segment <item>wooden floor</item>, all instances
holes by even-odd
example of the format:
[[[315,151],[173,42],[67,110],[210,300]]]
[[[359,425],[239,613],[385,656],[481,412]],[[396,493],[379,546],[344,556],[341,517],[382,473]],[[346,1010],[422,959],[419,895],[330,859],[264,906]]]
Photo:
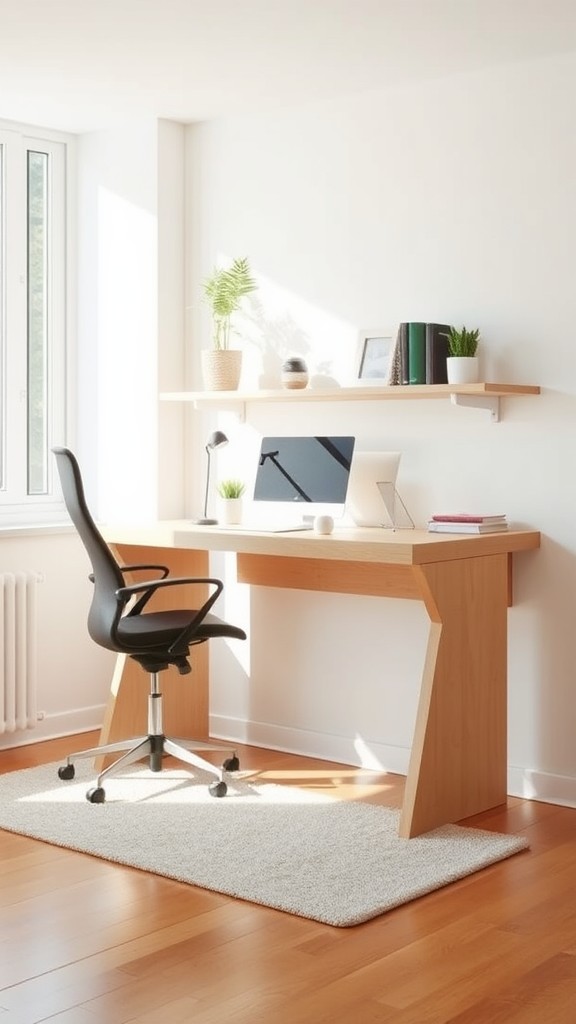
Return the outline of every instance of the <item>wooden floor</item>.
[[[297,1024],[505,1024],[573,1024],[576,1020],[576,810],[510,798],[508,807],[480,816],[467,823],[494,830],[524,833],[532,849],[351,930],[334,928],[0,831],[0,1024],[30,1024],[47,1020],[61,1024]],[[398,805],[404,780],[310,759],[241,747],[242,767],[259,769],[271,781],[329,790],[344,797]],[[83,736],[80,743],[61,740],[0,752],[0,771],[5,772],[60,759],[67,750],[93,743],[93,736]]]

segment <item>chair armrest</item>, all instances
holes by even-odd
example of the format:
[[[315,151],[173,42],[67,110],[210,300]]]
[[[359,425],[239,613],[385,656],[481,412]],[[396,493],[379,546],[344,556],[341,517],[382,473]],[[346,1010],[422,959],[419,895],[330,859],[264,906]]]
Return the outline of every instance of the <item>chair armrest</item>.
[[[169,574],[169,568],[163,565],[151,564],[137,564],[133,565],[118,565],[119,570],[123,573],[130,571],[149,570],[159,570],[162,574],[162,579],[166,578]],[[90,573],[88,578],[93,584],[95,579],[94,573]]]
[[[170,570],[167,566],[156,564],[137,564],[133,565],[119,565],[118,567],[122,573],[130,571],[149,570],[157,570],[163,573],[161,578],[165,579],[168,575]]]
[[[197,584],[214,586],[215,590],[204,603],[176,642],[180,643],[183,636],[193,630],[205,617],[223,590],[223,584],[221,580],[214,578],[190,577],[170,577],[158,580],[146,581],[120,588],[116,592],[117,599],[125,604],[133,595],[142,592],[142,596],[127,613],[132,616],[140,614],[145,605],[157,590],[170,586]]]
[[[117,589],[116,595],[120,597],[129,597],[141,591],[154,591],[168,586],[194,584],[206,584],[213,585],[217,588],[219,593],[223,590],[223,584],[219,579],[213,578],[204,578],[203,577],[176,577],[162,578],[158,580],[143,581],[139,583],[129,585]]]

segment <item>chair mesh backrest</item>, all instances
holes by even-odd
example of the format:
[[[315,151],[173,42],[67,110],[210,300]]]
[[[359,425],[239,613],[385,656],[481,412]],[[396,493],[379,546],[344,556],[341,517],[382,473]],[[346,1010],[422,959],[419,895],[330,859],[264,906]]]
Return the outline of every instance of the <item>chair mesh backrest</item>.
[[[118,649],[114,641],[115,627],[120,616],[121,608],[115,595],[116,590],[126,582],[109,548],[96,526],[86,503],[80,470],[76,459],[72,452],[65,448],[53,448],[59,474],[64,499],[68,512],[89,556],[94,578],[94,593],[88,617],[88,629],[91,636],[98,644],[113,650]]]

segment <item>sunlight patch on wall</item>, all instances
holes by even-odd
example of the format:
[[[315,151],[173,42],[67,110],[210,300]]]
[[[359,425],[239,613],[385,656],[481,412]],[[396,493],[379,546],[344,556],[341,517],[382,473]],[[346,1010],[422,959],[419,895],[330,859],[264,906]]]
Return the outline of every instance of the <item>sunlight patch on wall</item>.
[[[365,740],[357,733],[354,740],[354,748],[358,756],[361,767],[364,768],[377,771],[386,771],[386,767],[376,755]]]
[[[155,514],[155,483],[153,479],[156,457],[157,355],[157,219],[152,213],[101,186],[98,191],[98,224],[97,307],[99,479],[106,491],[100,493],[99,510],[101,517],[119,517],[139,521]],[[132,445],[130,465],[121,455],[133,430],[138,430],[138,444]]]
[[[250,677],[251,663],[250,655],[251,647],[250,639],[251,624],[250,587],[246,584],[236,582],[236,553],[223,553],[224,572],[222,577],[225,585],[223,593],[214,612],[228,622],[245,630],[248,638],[246,641],[226,641],[227,645],[246,675]]]
[[[243,383],[245,387],[273,388],[279,386],[282,362],[292,355],[300,355],[307,361],[312,386],[323,383],[313,378],[329,378],[325,383],[350,384],[354,377],[358,328],[291,290],[288,284],[277,282],[258,272],[258,267],[252,267],[259,284],[258,290],[246,299],[243,310],[235,319],[237,334],[235,344],[244,350]]]

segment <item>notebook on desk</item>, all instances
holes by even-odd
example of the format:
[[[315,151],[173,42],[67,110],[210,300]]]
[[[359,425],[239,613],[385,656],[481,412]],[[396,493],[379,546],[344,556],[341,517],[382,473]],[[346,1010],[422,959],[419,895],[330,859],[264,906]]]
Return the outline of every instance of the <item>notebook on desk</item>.
[[[312,529],[316,515],[329,515],[336,519],[343,517],[355,442],[355,438],[350,436],[313,436],[285,437],[264,437],[261,442],[255,478],[253,500],[240,525],[227,527],[232,530],[258,532],[294,532]]]

